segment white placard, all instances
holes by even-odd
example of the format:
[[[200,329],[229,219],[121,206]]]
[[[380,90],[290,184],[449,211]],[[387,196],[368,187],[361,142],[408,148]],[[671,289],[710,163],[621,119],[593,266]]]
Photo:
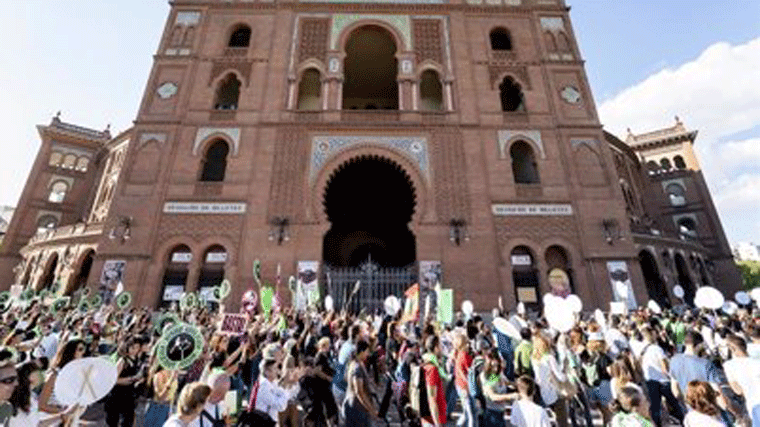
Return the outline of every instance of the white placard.
[[[211,252],[206,255],[206,260],[204,260],[208,263],[223,263],[227,261],[227,253],[225,252]]]
[[[92,357],[71,361],[59,373],[55,382],[54,391],[57,402],[68,406],[78,404],[84,407],[99,400],[107,395],[116,383],[118,375],[116,365],[105,358],[98,358]]]
[[[569,216],[573,215],[573,210],[571,204],[492,204],[492,213],[497,216]]]
[[[192,253],[188,252],[176,252],[178,253],[173,253],[172,256],[171,262],[178,263],[188,263],[192,261]]]
[[[202,300],[209,302],[218,302],[215,296],[214,295],[214,291],[215,287],[201,287],[199,290],[199,295]]]
[[[626,301],[629,309],[635,309],[637,305],[627,264],[625,261],[607,261],[607,268],[610,281],[612,288],[614,298],[616,302]],[[619,291],[627,290],[627,295]]]
[[[165,202],[163,212],[169,214],[243,214],[246,212],[247,204],[233,202],[229,203],[207,202]]]
[[[530,255],[512,255],[511,258],[511,262],[512,266],[528,266],[532,265],[532,260]]]
[[[164,288],[163,301],[179,301],[184,293],[184,287],[176,285],[169,285]]]

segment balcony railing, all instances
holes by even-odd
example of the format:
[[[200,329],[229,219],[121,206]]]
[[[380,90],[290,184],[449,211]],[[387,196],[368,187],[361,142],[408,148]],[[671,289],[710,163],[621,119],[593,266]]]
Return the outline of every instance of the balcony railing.
[[[103,223],[78,223],[78,224],[63,226],[55,228],[43,233],[39,233],[31,237],[28,244],[32,245],[54,241],[80,237],[100,235],[103,233],[104,229]]]

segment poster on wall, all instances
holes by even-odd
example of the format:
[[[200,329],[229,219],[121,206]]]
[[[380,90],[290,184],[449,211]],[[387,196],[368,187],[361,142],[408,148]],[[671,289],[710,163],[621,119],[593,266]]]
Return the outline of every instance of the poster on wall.
[[[305,302],[307,306],[313,306],[318,304],[320,300],[320,292],[317,278],[318,278],[319,261],[298,261],[298,273],[297,277],[298,283],[297,290],[300,295],[296,296],[298,300],[306,301]]]
[[[607,268],[613,295],[615,300],[621,302],[627,302],[628,308],[631,309],[635,309],[637,305],[627,264],[625,261],[607,261]]]
[[[103,266],[99,282],[99,292],[102,298],[103,304],[107,305],[111,303],[118,285],[122,281],[127,262],[124,260],[106,260]]]
[[[549,272],[548,279],[548,283],[552,294],[556,296],[566,297],[572,293],[569,276],[565,271],[559,268],[554,268]]]
[[[440,261],[419,261],[419,283],[422,288],[431,289],[438,283],[442,282],[442,270]]]

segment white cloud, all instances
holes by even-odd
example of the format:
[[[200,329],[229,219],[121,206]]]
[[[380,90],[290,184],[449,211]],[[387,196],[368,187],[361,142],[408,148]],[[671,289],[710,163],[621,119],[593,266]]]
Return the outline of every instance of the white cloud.
[[[612,132],[624,138],[628,127],[636,134],[672,125],[677,114],[688,128],[699,130],[696,149],[730,240],[760,239],[760,214],[756,213],[760,202],[760,92],[760,37],[739,45],[717,43],[707,48],[693,61],[659,71],[643,81],[624,90],[600,106],[599,112],[602,123]],[[740,138],[731,137],[744,131]]]

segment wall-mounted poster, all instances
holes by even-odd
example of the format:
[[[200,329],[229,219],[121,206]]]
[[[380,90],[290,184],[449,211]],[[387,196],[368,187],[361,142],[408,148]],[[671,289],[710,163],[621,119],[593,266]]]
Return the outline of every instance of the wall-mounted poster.
[[[419,261],[419,283],[422,288],[432,289],[437,283],[442,282],[442,269],[440,261]]]
[[[297,275],[298,284],[297,289],[303,294],[296,297],[305,298],[305,302],[309,306],[317,305],[320,299],[320,292],[317,278],[318,278],[319,261],[298,261],[298,277]]]
[[[106,260],[103,266],[99,282],[99,292],[102,298],[103,304],[107,305],[111,303],[118,285],[122,281],[127,262],[124,260]]]
[[[625,261],[607,261],[607,267],[613,294],[615,301],[626,301],[630,309],[635,309],[637,305],[627,264]]]

